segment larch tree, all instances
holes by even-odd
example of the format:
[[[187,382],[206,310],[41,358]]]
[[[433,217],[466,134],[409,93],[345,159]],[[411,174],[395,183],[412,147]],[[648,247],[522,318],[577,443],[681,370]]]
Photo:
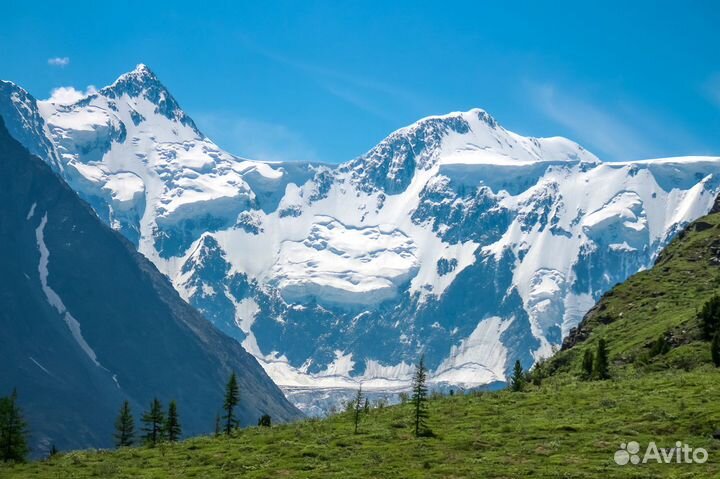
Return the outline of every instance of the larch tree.
[[[229,435],[232,431],[232,430],[238,426],[238,421],[234,413],[234,409],[239,403],[240,396],[239,389],[235,372],[232,372],[227,384],[226,389],[224,403],[223,407],[224,411],[223,419],[225,420],[225,433]]]
[[[356,397],[354,403],[354,409],[353,413],[354,421],[354,433],[357,435],[361,417],[361,413],[363,412],[363,401],[362,386],[360,386],[357,392]]]
[[[716,367],[720,367],[720,332],[716,333],[711,344],[711,354],[713,362]]]
[[[598,342],[593,369],[593,378],[600,380],[610,379],[609,368],[609,356],[605,339],[601,338]]]
[[[117,447],[127,447],[132,445],[134,440],[134,420],[130,406],[129,401],[125,400],[122,405],[115,423],[115,442]]]
[[[28,429],[17,400],[17,391],[14,389],[10,396],[6,397],[0,398],[0,459],[7,462],[25,462],[29,449],[27,442]]]
[[[412,391],[411,402],[413,406],[413,411],[414,433],[416,437],[429,434],[429,430],[427,426],[428,413],[427,409],[427,396],[428,392],[426,384],[427,378],[427,370],[424,361],[424,356],[421,356],[414,375],[412,385]]]
[[[145,412],[142,417],[144,435],[143,437],[146,443],[154,447],[159,442],[164,439],[164,434],[165,418],[161,402],[155,397],[151,403],[150,410]]]
[[[167,417],[164,428],[165,437],[171,442],[177,442],[181,436],[182,432],[176,401],[172,400],[169,404]]]
[[[523,390],[525,382],[525,375],[521,364],[519,360],[516,360],[513,370],[513,374],[511,378],[511,387],[512,391],[519,392]]]

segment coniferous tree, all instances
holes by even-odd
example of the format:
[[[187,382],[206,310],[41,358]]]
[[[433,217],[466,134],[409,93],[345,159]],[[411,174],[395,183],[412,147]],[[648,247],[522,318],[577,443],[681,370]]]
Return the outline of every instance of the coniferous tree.
[[[716,367],[720,367],[720,332],[715,334],[715,335],[711,344],[711,353],[713,362]]]
[[[258,422],[258,426],[263,427],[271,427],[271,416],[267,414],[263,414],[260,418]]]
[[[220,435],[222,431],[221,424],[221,419],[220,414],[216,414],[215,423],[215,436],[219,436]]]
[[[581,375],[583,380],[588,380],[592,379],[593,374],[593,370],[594,356],[592,350],[586,349],[583,356],[582,367]]]
[[[152,446],[154,446],[164,438],[164,433],[165,419],[161,402],[156,397],[151,403],[150,410],[144,413],[142,417],[144,435],[143,437],[144,441]]]
[[[414,432],[416,437],[428,434],[427,421],[428,416],[427,407],[427,388],[426,384],[427,376],[427,371],[424,362],[424,356],[421,356],[419,363],[416,368],[412,384],[412,391],[411,402],[413,406],[414,422]]]
[[[231,431],[238,426],[238,422],[234,414],[234,408],[239,404],[239,389],[235,372],[233,372],[226,386],[224,405],[225,433],[229,435]]]
[[[362,386],[360,386],[357,392],[356,397],[354,403],[354,433],[357,434],[361,416],[363,409],[363,403]]]
[[[131,412],[129,401],[125,400],[121,408],[118,416],[115,422],[115,441],[117,447],[123,447],[132,446],[134,439],[134,419]]]
[[[0,459],[3,461],[24,462],[29,451],[27,443],[27,425],[23,417],[22,412],[17,402],[17,391],[13,390],[12,394],[7,397],[0,398]]]
[[[595,361],[593,367],[593,376],[595,379],[602,380],[609,379],[610,376],[609,371],[609,361],[607,348],[605,339],[601,339],[598,341],[597,350],[595,356]]]
[[[370,410],[370,402],[368,397],[366,395],[363,408],[365,414],[368,414]]]
[[[182,429],[180,424],[176,401],[172,400],[169,404],[167,417],[164,428],[165,437],[171,442],[176,442],[180,437],[182,433]]]
[[[698,315],[701,325],[704,338],[710,340],[716,332],[720,331],[720,295],[715,295],[704,304]]]
[[[521,364],[519,360],[516,360],[513,370],[513,374],[511,378],[511,387],[512,391],[519,392],[523,390],[525,382],[525,375]]]
[[[51,448],[49,454],[48,459],[55,457],[59,452],[54,443],[51,446]]]

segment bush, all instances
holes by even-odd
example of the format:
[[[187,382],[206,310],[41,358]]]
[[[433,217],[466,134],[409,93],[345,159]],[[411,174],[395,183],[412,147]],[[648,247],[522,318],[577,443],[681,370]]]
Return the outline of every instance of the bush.
[[[671,345],[664,334],[658,337],[651,347],[649,353],[649,357],[652,358],[661,355],[663,355],[670,351]]]
[[[258,422],[258,426],[263,427],[271,427],[271,416],[267,414],[263,414],[259,419]]]
[[[698,316],[703,334],[703,337],[708,340],[712,339],[714,335],[718,332],[720,324],[720,296],[715,295],[704,304]]]

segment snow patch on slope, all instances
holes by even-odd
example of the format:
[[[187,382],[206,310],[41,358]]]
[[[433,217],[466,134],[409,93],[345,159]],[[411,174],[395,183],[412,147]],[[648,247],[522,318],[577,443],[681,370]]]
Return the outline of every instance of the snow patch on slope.
[[[82,335],[80,324],[71,314],[67,309],[59,295],[48,285],[48,277],[49,251],[44,241],[44,229],[47,223],[47,213],[45,213],[39,225],[36,230],[36,238],[37,244],[40,254],[40,258],[38,266],[39,276],[42,289],[49,303],[63,318],[76,342],[92,362],[97,366],[102,367],[98,361],[95,353]]]
[[[432,375],[432,382],[444,382],[465,387],[471,387],[505,380],[505,372],[507,357],[507,348],[502,344],[501,336],[512,322],[512,318],[504,320],[500,317],[494,316],[485,319],[479,323],[470,336],[451,348],[448,358],[440,364],[436,371]]]

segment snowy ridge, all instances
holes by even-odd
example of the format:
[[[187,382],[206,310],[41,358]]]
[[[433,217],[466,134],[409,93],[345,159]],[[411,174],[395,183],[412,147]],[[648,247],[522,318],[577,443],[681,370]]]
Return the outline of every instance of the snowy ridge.
[[[170,278],[182,296],[259,359],[272,378],[288,390],[301,391],[303,404],[315,409],[307,391],[356,388],[379,392],[406,388],[416,358],[425,353],[435,384],[468,387],[504,381],[516,358],[526,367],[551,353],[600,296],[618,282],[652,264],[659,251],[684,225],[709,211],[720,188],[720,157],[689,157],[606,163],[566,138],[527,138],[507,130],[481,109],[428,117],[394,132],[367,153],[343,164],[265,163],[238,158],[222,150],[202,134],[148,67],[141,65],[109,86],[70,105],[34,101],[28,94],[13,114],[35,119],[46,135],[34,144],[50,143],[64,179],[93,207],[101,218],[125,235]]]

